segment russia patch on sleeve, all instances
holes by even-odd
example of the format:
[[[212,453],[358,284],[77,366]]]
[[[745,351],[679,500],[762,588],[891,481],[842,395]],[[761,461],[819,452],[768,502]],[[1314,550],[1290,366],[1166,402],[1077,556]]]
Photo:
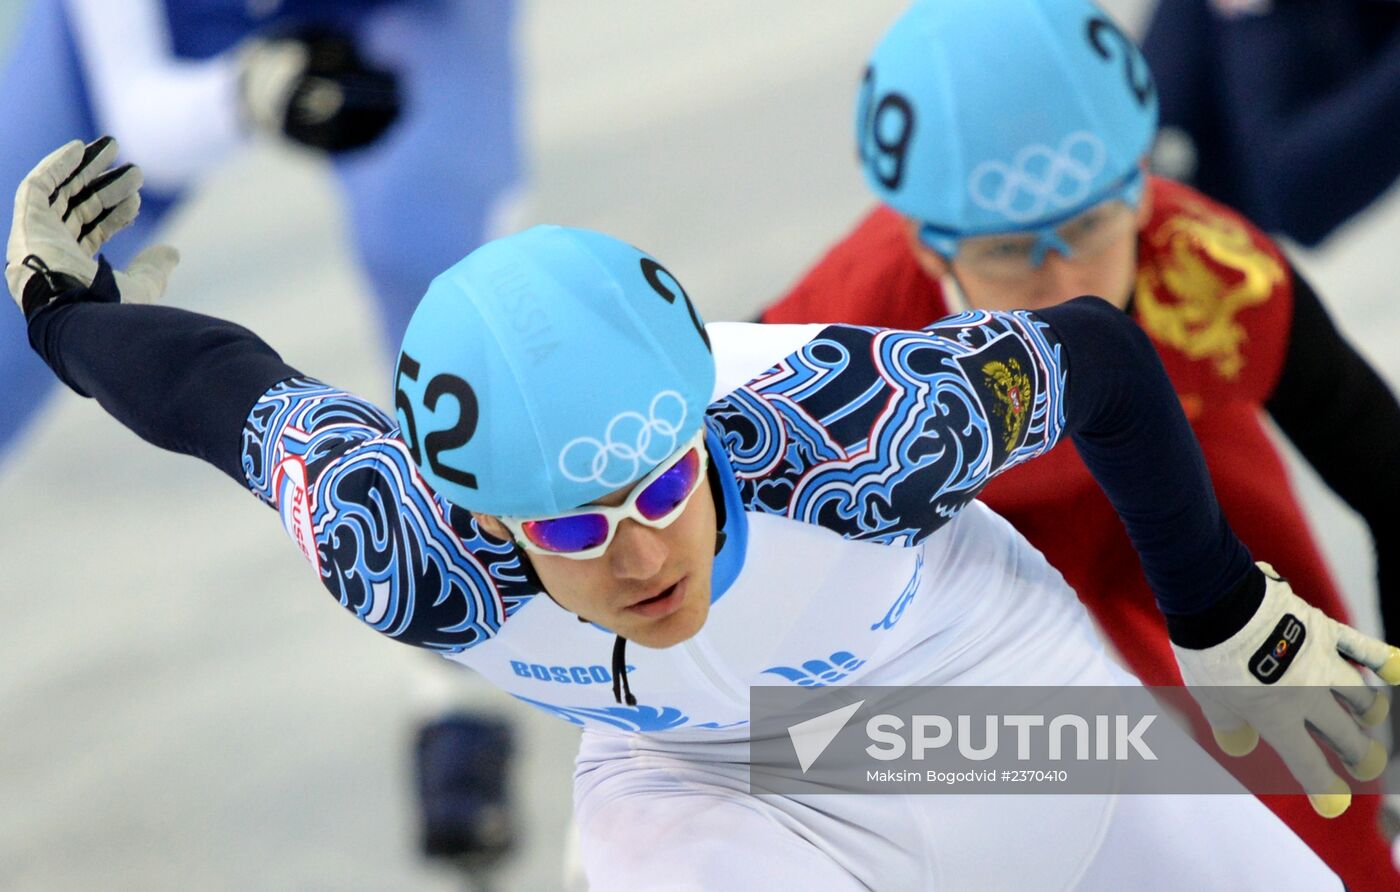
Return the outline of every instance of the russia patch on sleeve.
[[[278,511],[287,532],[319,575],[321,569],[311,512],[311,504],[305,462],[298,456],[289,456],[279,463],[275,471],[273,490],[276,495]]]
[[[996,338],[978,350],[955,358],[971,386],[989,426],[994,468],[1000,468],[1011,454],[1025,444],[1029,433],[1037,388],[1037,366],[1027,345],[1013,334],[1007,333]]]

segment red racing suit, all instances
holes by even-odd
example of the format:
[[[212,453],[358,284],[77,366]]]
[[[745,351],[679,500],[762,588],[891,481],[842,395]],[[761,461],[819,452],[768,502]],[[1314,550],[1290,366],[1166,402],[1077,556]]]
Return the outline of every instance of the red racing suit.
[[[1265,405],[1278,382],[1287,351],[1294,308],[1294,276],[1279,248],[1240,215],[1179,183],[1151,177],[1152,216],[1139,234],[1136,288],[1128,310],[1154,342],[1204,452],[1220,502],[1234,530],[1257,558],[1272,562],[1303,596],[1335,618],[1348,620],[1336,586],[1309,531],[1280,454],[1265,431]],[[1062,572],[1135,674],[1149,685],[1181,685],[1163,619],[1121,522],[1070,443],[1062,443],[1031,467],[1015,468],[993,480],[978,498],[1009,520]],[[950,307],[941,284],[922,271],[909,245],[903,220],[894,210],[880,206],[825,255],[790,292],[763,313],[764,322],[835,322],[918,329],[958,309]],[[1357,796],[1346,814],[1330,821],[1315,814],[1304,796],[1261,796],[1354,890],[1400,889],[1400,879],[1379,829],[1379,796]],[[1261,751],[1249,758],[1277,758]]]

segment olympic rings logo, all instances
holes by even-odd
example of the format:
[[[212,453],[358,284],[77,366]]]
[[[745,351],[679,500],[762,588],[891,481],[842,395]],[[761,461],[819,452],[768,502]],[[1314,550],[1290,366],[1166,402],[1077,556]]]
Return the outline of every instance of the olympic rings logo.
[[[578,437],[568,443],[559,454],[559,469],[569,480],[580,483],[600,483],[610,489],[616,489],[632,481],[644,470],[659,465],[680,446],[679,436],[687,416],[687,405],[681,394],[673,390],[663,390],[653,398],[646,415],[633,411],[621,412],[608,423],[603,440],[590,437]]]
[[[1095,178],[1103,171],[1107,154],[1103,142],[1091,132],[1077,131],[1066,136],[1057,149],[1041,144],[1028,146],[1021,150],[1010,165],[999,161],[984,161],[974,169],[969,179],[969,192],[974,202],[983,208],[1001,214],[1015,223],[1028,223],[1044,217],[1047,211],[1072,207],[1088,198]]]

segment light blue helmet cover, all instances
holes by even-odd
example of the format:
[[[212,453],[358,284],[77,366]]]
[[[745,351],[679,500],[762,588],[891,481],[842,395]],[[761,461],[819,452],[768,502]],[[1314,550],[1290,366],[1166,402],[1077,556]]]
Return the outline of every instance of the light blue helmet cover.
[[[403,437],[424,477],[440,495],[468,510],[517,517],[550,515],[591,502],[646,475],[699,429],[714,385],[715,369],[703,325],[678,281],[651,257],[623,242],[596,232],[553,226],[538,226],[480,247],[434,279],[408,325],[396,373],[396,407]]]
[[[856,129],[860,157],[867,182],[884,202],[906,215],[952,232],[970,234],[1011,231],[1070,214],[1095,203],[1131,175],[1152,142],[1157,124],[1157,94],[1146,63],[1136,47],[1100,8],[1086,0],[917,0],[892,26],[872,54],[857,104]]]

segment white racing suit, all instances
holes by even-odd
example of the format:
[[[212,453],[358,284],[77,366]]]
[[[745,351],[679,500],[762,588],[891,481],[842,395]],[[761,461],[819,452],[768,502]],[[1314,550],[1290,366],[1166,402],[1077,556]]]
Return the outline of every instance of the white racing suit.
[[[817,326],[709,325],[718,370],[716,392],[705,419],[723,545],[715,559],[713,601],[707,624],[695,637],[669,649],[627,649],[626,672],[639,704],[624,706],[614,697],[613,633],[565,611],[540,591],[513,544],[486,536],[466,512],[435,496],[418,475],[390,419],[362,400],[303,377],[280,382],[258,401],[244,431],[243,467],[252,490],[280,509],[286,527],[341,604],[385,635],[443,652],[522,700],[584,728],[574,789],[583,860],[592,888],[601,890],[828,889],[1338,889],[1336,876],[1253,797],[1069,795],[751,795],[746,764],[751,685],[1109,685],[1137,683],[1107,658],[1081,606],[1061,578],[1012,527],[972,498],[992,473],[1047,451],[1062,433],[1065,372],[1053,333],[1030,314],[973,314],[946,320],[928,333]]]

